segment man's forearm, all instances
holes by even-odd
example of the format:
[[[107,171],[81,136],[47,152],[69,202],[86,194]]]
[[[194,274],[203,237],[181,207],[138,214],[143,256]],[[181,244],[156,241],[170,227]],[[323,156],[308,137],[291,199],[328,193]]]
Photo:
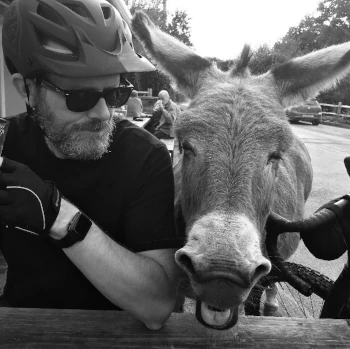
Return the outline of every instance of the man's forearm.
[[[114,304],[131,313],[144,322],[147,327],[154,329],[160,328],[172,312],[175,303],[176,293],[176,282],[177,278],[172,271],[167,270],[158,262],[141,254],[135,254],[118,244],[93,224],[84,240],[75,244],[71,247],[63,250],[69,258],[100,292]],[[67,225],[78,210],[75,206],[63,199],[62,207],[56,221],[51,230],[50,237],[58,239],[64,237],[67,231]],[[165,259],[174,257],[168,255]],[[170,264],[175,261],[169,259]]]

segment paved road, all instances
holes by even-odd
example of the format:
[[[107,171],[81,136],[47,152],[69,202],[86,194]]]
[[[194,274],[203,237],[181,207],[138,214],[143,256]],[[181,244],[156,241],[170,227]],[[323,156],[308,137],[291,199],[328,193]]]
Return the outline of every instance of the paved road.
[[[342,195],[350,192],[350,179],[346,172],[343,161],[344,157],[350,156],[350,129],[339,128],[323,125],[315,126],[300,123],[292,126],[295,133],[303,140],[307,147],[311,156],[314,173],[313,187],[309,198],[306,205],[306,214],[310,214],[323,204],[330,200]],[[342,269],[347,256],[345,255],[334,261],[321,261],[313,257],[308,251],[302,243],[298,250],[291,260],[309,266],[334,279],[338,276]]]

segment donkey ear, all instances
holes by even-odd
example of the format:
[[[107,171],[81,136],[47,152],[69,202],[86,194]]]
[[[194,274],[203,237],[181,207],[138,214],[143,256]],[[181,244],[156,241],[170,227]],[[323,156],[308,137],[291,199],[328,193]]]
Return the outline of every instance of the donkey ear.
[[[350,73],[350,42],[333,46],[313,52],[304,56],[295,58],[272,69],[271,72],[274,77],[284,106],[296,104],[303,101],[308,98],[316,96],[319,91],[332,87],[336,82]]]
[[[210,61],[196,54],[188,47],[176,39],[165,33],[155,26],[155,25],[146,14],[141,11],[137,11],[132,19],[132,28],[133,32],[143,45],[145,49],[152,59],[157,62],[162,69],[173,77],[179,89],[189,97],[192,98],[196,93],[200,87],[201,75],[206,69],[210,69],[212,65]]]

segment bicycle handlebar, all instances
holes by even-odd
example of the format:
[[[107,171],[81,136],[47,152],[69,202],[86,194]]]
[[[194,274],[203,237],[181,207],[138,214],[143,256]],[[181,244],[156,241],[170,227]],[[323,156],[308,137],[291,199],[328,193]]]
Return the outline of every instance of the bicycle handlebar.
[[[290,221],[273,212],[269,215],[266,225],[266,245],[267,251],[273,265],[288,278],[288,282],[300,292],[306,295],[312,293],[311,287],[305,282],[289,271],[277,249],[277,244],[278,236],[283,233],[294,232],[299,232],[306,246],[313,255],[318,258],[328,260],[335,259],[341,256],[350,246],[350,194],[347,194],[335,202],[331,202],[323,206],[311,216],[303,220],[297,221]],[[350,157],[346,157],[344,163],[348,174],[350,177]]]
[[[348,239],[344,233],[350,233],[350,195],[346,195],[336,202],[326,204],[318,211],[306,219],[298,221],[289,221],[275,213],[271,213],[268,218],[266,226],[267,236],[272,235],[278,236],[282,233],[295,232],[299,232],[306,246],[315,257],[326,260],[332,260],[340,257],[347,249],[350,243],[346,241]],[[267,241],[267,246],[271,243]]]
[[[306,246],[315,257],[327,260],[336,259],[347,250],[350,245],[350,193],[337,200],[332,201],[324,205],[312,215],[303,220],[295,221],[290,221],[273,212],[269,216],[266,225],[267,236],[271,235],[276,236],[275,241],[279,234],[289,232],[299,232]],[[350,157],[345,157],[344,162],[347,171],[350,177]]]

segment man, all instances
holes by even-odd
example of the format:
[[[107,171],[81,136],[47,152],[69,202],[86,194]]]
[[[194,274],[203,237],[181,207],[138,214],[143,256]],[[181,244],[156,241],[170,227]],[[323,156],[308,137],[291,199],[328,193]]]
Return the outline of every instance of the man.
[[[171,100],[169,95],[166,90],[161,90],[158,95],[157,108],[161,114],[159,124],[155,129],[154,135],[159,139],[167,139],[174,138],[173,124],[177,118],[180,114],[180,108]]]
[[[133,50],[131,32],[117,10],[106,0],[49,0],[14,0],[5,14],[3,25],[3,52],[14,85],[27,104],[27,113],[10,118],[3,154],[0,160],[0,247],[8,265],[7,279],[2,300],[3,305],[18,307],[74,308],[89,309],[122,309],[131,313],[151,329],[159,329],[174,310],[179,270],[174,261],[174,253],[180,241],[174,226],[173,205],[174,192],[172,166],[167,150],[163,144],[148,133],[126,120],[114,124],[113,111],[127,102],[132,88],[121,74],[154,70],[153,65]]]
[[[174,122],[181,111],[179,107],[171,100],[169,95],[166,90],[161,90],[158,95],[158,99],[154,105],[153,112],[152,116],[150,121],[145,128],[148,131],[153,134],[160,139],[167,139],[174,138],[173,127]]]
[[[134,118],[136,118],[141,117],[143,108],[142,102],[140,98],[138,98],[138,92],[135,90],[133,90],[127,103],[127,117]]]

